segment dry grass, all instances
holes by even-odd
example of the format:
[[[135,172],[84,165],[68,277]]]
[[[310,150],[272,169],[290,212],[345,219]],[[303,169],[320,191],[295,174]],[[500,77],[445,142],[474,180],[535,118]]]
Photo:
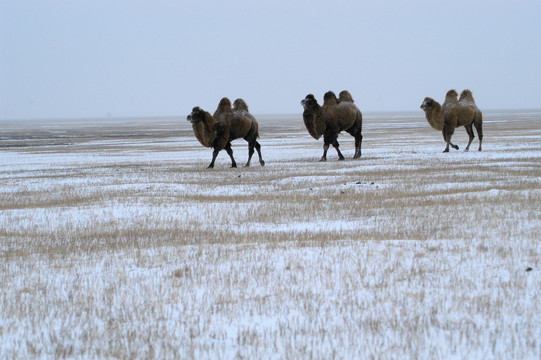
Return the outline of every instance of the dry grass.
[[[264,167],[230,169],[227,155],[219,154],[215,170],[205,170],[212,153],[199,145],[183,119],[155,119],[9,123],[0,121],[0,270],[0,351],[1,357],[240,358],[325,358],[378,357],[443,358],[454,357],[513,358],[538,357],[541,353],[540,281],[539,270],[541,220],[541,113],[486,114],[484,152],[440,154],[444,147],[440,134],[431,130],[419,114],[366,116],[362,160],[351,160],[354,140],[346,134],[339,139],[347,160],[340,163],[331,148],[326,164],[318,162],[323,147],[305,132],[300,118],[260,118]],[[233,147],[238,164],[246,162],[247,146],[240,140]],[[463,148],[468,136],[459,128],[453,139]]]

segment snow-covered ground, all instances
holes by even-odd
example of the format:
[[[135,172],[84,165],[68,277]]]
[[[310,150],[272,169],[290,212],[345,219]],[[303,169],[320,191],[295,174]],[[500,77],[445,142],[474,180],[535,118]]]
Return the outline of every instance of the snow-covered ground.
[[[362,159],[353,161],[353,139],[345,132],[339,139],[346,160],[339,162],[334,148],[329,150],[327,162],[319,162],[323,143],[310,138],[299,116],[259,116],[264,168],[254,161],[249,169],[241,167],[247,160],[247,144],[241,139],[232,144],[239,168],[232,169],[226,152],[219,153],[215,169],[207,170],[212,151],[199,145],[185,119],[116,119],[20,122],[0,122],[0,358],[185,358],[208,359],[260,358],[517,358],[541,358],[541,112],[486,112],[483,151],[479,153],[477,136],[468,152],[462,152],[468,140],[464,128],[458,128],[452,140],[462,149],[441,154],[445,146],[441,134],[429,128],[421,112],[410,114],[365,114]]]

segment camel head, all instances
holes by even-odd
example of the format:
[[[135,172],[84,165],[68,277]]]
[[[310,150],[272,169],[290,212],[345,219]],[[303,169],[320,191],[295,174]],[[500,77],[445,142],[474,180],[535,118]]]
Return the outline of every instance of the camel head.
[[[425,111],[431,108],[435,105],[436,101],[433,99],[429,97],[425,97],[424,101],[423,102],[420,107],[421,109]]]
[[[193,111],[187,116],[187,120],[193,124],[195,124],[199,122],[204,121],[206,112],[199,107],[195,107],[191,110]]]
[[[328,91],[324,96],[324,105],[334,105],[338,104],[338,100],[336,96],[333,91]]]
[[[308,94],[301,102],[301,104],[303,107],[305,111],[313,111],[318,109],[319,107],[319,105],[316,98],[315,98],[313,94]]]
[[[233,106],[234,110],[240,110],[249,111],[246,103],[243,99],[239,98],[234,101]]]
[[[339,101],[342,102],[354,102],[351,95],[348,90],[344,90],[339,93]]]

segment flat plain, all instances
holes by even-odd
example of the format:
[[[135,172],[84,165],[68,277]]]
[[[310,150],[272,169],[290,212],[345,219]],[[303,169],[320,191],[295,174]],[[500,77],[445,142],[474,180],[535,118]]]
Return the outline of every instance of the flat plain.
[[[207,169],[212,151],[198,144],[185,117],[172,118],[0,121],[0,358],[192,358],[196,359],[465,358],[540,358],[541,346],[541,111],[485,111],[483,152],[478,152],[477,136],[468,152],[463,151],[468,140],[464,128],[458,128],[452,140],[462,148],[444,155],[442,135],[430,128],[421,113],[365,113],[361,160],[353,160],[353,139],[345,132],[339,139],[346,161],[337,161],[336,151],[330,148],[327,162],[319,162],[323,143],[310,138],[299,115],[259,116],[261,143],[265,166],[240,167],[247,159],[247,144],[241,139],[232,144],[239,168],[232,168],[225,152],[219,154],[214,170]]]

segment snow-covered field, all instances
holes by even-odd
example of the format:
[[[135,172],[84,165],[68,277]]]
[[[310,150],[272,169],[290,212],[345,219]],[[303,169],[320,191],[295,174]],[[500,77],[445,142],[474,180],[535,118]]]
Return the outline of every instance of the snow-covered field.
[[[225,152],[220,153],[214,170],[207,170],[212,151],[198,144],[185,118],[73,120],[0,122],[0,358],[151,358],[238,359],[425,358],[540,359],[541,350],[541,112],[485,112],[483,152],[477,152],[478,138],[466,154],[467,134],[459,127],[452,140],[462,148],[444,155],[442,135],[429,127],[420,112],[409,114],[365,114],[362,159],[353,161],[353,139],[345,132],[339,139],[346,161],[339,162],[332,147],[325,163],[319,162],[323,143],[310,138],[299,116],[259,116],[264,168],[254,160],[250,168],[229,169],[230,161]],[[232,146],[239,166],[247,161],[247,145],[240,139]]]

